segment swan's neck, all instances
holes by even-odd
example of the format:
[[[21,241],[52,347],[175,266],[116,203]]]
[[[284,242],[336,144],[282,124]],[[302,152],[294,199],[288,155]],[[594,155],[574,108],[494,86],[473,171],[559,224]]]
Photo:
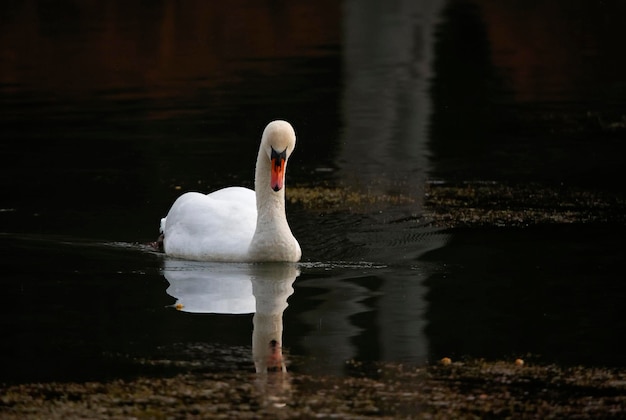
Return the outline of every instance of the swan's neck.
[[[283,187],[277,192],[271,189],[270,179],[271,165],[270,160],[263,150],[260,150],[257,160],[255,179],[255,189],[257,209],[257,231],[264,226],[268,228],[277,228],[287,224],[285,210],[285,188]]]
[[[252,351],[254,363],[257,373],[265,373],[269,370],[276,370],[286,372],[286,366],[283,358],[282,349],[282,343],[283,323],[282,312],[274,314],[264,314],[256,312],[253,317]]]
[[[270,183],[271,164],[269,157],[260,149],[257,161],[255,179],[255,189],[257,209],[257,220],[256,229],[248,251],[252,260],[275,261],[293,261],[299,259],[299,247],[289,228],[285,212],[285,186],[278,191],[272,190]]]

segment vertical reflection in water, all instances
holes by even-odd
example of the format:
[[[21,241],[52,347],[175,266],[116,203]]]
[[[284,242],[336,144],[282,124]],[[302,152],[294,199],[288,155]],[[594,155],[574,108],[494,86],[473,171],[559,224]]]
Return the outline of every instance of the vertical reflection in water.
[[[428,91],[432,50],[433,28],[443,0],[424,0],[418,1],[384,2],[372,1],[363,2],[347,1],[344,7],[344,43],[345,89],[343,101],[344,127],[342,146],[338,158],[338,165],[346,182],[352,186],[369,189],[373,194],[388,193],[408,194],[421,201],[423,180],[429,168],[426,147],[426,130],[431,107]]]
[[[300,310],[298,318],[308,327],[307,335],[301,334],[299,340],[304,352],[311,355],[316,359],[302,369],[312,373],[321,369],[330,374],[342,374],[346,367],[345,361],[353,359],[367,361],[380,360],[422,363],[428,360],[429,343],[425,334],[427,305],[425,297],[428,291],[424,283],[433,271],[432,265],[418,261],[424,254],[444,246],[450,237],[447,233],[436,230],[427,230],[406,224],[350,235],[350,241],[362,245],[362,257],[380,263],[341,263],[304,265],[303,277],[298,284],[299,292],[293,307]]]
[[[170,284],[166,292],[177,299],[176,308],[182,311],[196,313],[237,314],[246,314],[253,313],[252,355],[257,373],[275,370],[286,372],[286,367],[282,352],[283,342],[283,312],[288,306],[287,299],[293,292],[292,284],[300,273],[296,264],[281,263],[261,264],[234,264],[206,263],[177,260],[165,260],[163,274]]]
[[[434,49],[433,76],[430,91],[432,98],[433,109],[430,127],[429,149],[433,155],[431,160],[433,172],[439,176],[454,178],[474,175],[481,171],[481,167],[492,165],[490,161],[482,162],[477,161],[500,139],[495,134],[498,127],[506,119],[503,107],[498,106],[504,99],[504,90],[496,69],[491,60],[491,50],[487,32],[478,7],[470,1],[455,1],[448,4],[442,14],[441,24],[437,25]],[[473,171],[467,176],[466,171]]]
[[[354,324],[353,318],[358,315],[370,310],[362,301],[372,296],[372,292],[367,288],[361,285],[363,278],[352,278],[354,268],[350,268],[347,274],[343,273],[325,278],[323,273],[307,270],[315,276],[312,281],[299,282],[298,287],[314,289],[317,294],[311,299],[317,302],[313,309],[302,312],[299,317],[310,329],[308,333],[300,339],[301,343],[307,353],[314,356],[322,366],[308,365],[302,369],[311,373],[319,372],[322,368],[324,373],[331,374],[341,374],[345,366],[345,361],[358,357],[360,349],[356,348],[354,341],[362,332],[362,328]],[[366,343],[371,347],[376,343]],[[335,272],[342,269],[335,267]]]
[[[377,333],[378,347],[378,360],[407,361],[417,363],[427,362],[429,345],[428,337],[424,334],[428,304],[426,300],[428,289],[424,284],[433,271],[433,266],[420,260],[428,252],[444,247],[452,236],[448,232],[437,229],[426,229],[407,222],[387,225],[379,229],[352,235],[351,240],[364,244],[364,255],[369,259],[377,261],[386,261],[391,267],[377,270],[383,282],[375,291],[380,292],[375,305],[378,309],[376,317],[376,325],[382,326]]]
[[[430,169],[427,132],[432,107],[429,91],[434,44],[434,29],[445,0],[382,2],[373,1],[363,2],[349,1],[345,2],[344,31],[344,44],[345,88],[343,101],[344,129],[342,147],[339,153],[338,162],[343,178],[350,186],[366,190],[372,194],[401,194],[410,196],[417,203],[408,208],[391,208],[385,210],[397,216],[420,213],[423,200],[423,186]],[[380,359],[422,361],[426,359],[428,345],[424,335],[425,289],[422,285],[423,275],[419,270],[390,270],[385,275],[379,290],[377,324],[381,326],[376,343],[363,343],[369,347],[377,348],[359,349],[361,353],[378,351]],[[442,246],[445,240],[431,244],[413,240],[406,235],[411,226],[385,225],[380,232],[363,232],[366,247],[381,245],[376,257],[388,256],[387,263],[416,260],[426,250]],[[392,232],[392,238],[385,237]]]
[[[283,313],[288,305],[287,300],[294,292],[292,285],[300,272],[296,264],[271,263],[273,264],[255,265],[253,273],[251,277],[256,304],[256,310],[253,319],[253,327],[252,343],[254,363],[257,373],[265,373],[269,371],[277,371],[286,372],[286,364],[282,353],[283,343]]]

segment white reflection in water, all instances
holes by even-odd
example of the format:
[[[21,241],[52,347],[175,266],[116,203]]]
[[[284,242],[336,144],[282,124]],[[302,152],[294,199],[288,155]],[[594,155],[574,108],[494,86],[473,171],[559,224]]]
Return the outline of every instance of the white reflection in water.
[[[346,180],[375,192],[399,191],[421,199],[421,185],[429,168],[427,148],[427,130],[432,106],[428,91],[433,53],[434,31],[444,0],[397,1],[390,2],[352,0],[344,2],[343,33],[343,54],[345,87],[343,95],[343,111],[345,122],[345,129],[337,162]]]
[[[241,314],[255,313],[255,300],[252,289],[250,270],[247,265],[231,264],[213,264],[191,261],[165,260],[163,273],[170,284],[166,292],[177,299],[176,308],[185,312],[196,313]]]
[[[288,305],[287,299],[293,292],[293,283],[300,273],[296,263],[243,264],[207,263],[177,260],[165,260],[163,274],[170,284],[166,292],[177,299],[176,308],[182,311],[196,313],[239,314],[253,313],[252,353],[256,371],[260,374],[269,370],[287,371],[282,352],[283,314]]]

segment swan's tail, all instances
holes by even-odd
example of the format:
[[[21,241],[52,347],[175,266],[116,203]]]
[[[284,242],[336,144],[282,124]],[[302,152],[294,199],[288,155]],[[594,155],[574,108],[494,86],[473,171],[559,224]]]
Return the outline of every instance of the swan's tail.
[[[164,234],[166,223],[166,218],[162,218],[160,222],[160,233]]]

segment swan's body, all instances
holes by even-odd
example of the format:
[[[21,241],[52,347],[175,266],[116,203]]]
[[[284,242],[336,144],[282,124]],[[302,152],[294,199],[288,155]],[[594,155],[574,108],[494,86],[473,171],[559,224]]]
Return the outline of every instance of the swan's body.
[[[255,262],[266,261],[299,261],[301,254],[301,250],[288,225],[285,212],[285,190],[284,186],[286,163],[295,146],[295,133],[290,124],[284,121],[272,121],[264,130],[257,160],[255,178],[255,191],[241,187],[229,187],[206,195],[194,192],[185,193],[175,201],[168,214],[161,222],[164,250],[167,255],[184,259],[208,261]]]

